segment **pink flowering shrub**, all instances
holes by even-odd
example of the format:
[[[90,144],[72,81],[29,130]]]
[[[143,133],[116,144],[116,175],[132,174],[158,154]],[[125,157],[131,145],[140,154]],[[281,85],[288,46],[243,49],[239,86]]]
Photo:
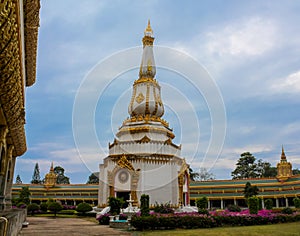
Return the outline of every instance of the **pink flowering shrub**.
[[[172,213],[168,214],[152,213],[148,216],[144,216],[136,215],[131,219],[131,225],[138,230],[146,230],[184,228],[209,228],[221,226],[235,226],[258,225],[279,223],[288,222],[300,221],[300,213],[287,214],[277,213],[272,212],[272,210],[261,210],[256,214],[250,214],[248,210],[244,210],[240,212],[231,212],[227,210],[223,210],[221,211],[212,211],[209,215],[196,213],[195,212],[189,213]]]

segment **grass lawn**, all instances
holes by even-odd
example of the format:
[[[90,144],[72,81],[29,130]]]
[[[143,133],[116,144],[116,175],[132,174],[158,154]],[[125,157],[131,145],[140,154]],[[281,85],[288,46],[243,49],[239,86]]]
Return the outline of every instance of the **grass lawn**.
[[[188,229],[184,230],[180,229],[176,230],[167,230],[136,232],[133,233],[134,236],[143,236],[141,235],[150,236],[154,236],[158,235],[167,236],[167,235],[174,236],[197,236],[201,235],[210,236],[216,236],[214,235],[221,236],[300,236],[300,222],[295,222],[293,223],[276,224],[268,225],[253,226],[231,227],[223,227],[207,229]]]

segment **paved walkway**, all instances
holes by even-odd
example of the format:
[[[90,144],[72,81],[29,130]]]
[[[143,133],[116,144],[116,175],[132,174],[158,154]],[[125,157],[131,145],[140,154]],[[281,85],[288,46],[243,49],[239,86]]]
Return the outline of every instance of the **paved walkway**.
[[[96,224],[96,223],[81,219],[75,218],[62,218],[40,217],[27,217],[27,220],[29,223],[28,227],[22,229],[20,236],[83,236],[81,235],[88,236],[97,236],[101,235],[116,236],[128,236],[132,235],[131,233],[124,231],[113,229],[108,226]]]

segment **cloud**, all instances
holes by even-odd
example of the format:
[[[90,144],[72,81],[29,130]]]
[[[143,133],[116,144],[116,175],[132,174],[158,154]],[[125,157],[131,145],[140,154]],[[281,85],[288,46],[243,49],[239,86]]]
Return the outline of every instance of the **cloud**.
[[[260,17],[253,17],[248,20],[240,22],[236,22],[227,26],[223,30],[212,32],[206,33],[207,41],[206,46],[205,46],[210,54],[228,55],[235,56],[257,56],[265,53],[274,48],[275,44],[275,38],[277,38],[276,31],[276,27],[272,21],[267,19],[264,19]]]
[[[276,80],[273,84],[270,89],[274,92],[277,93],[299,93],[300,91],[300,70],[296,72],[290,74],[286,77]]]

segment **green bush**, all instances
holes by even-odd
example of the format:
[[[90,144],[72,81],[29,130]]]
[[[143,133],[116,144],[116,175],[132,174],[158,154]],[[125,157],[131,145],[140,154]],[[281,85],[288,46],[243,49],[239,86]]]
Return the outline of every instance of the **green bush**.
[[[113,197],[109,197],[109,201],[110,211],[112,215],[118,215],[120,214],[120,210],[124,202],[123,199]]]
[[[262,205],[263,199],[262,198],[258,198],[258,210],[262,210],[263,206]]]
[[[163,214],[167,214],[174,213],[174,209],[170,206],[170,203],[168,203],[162,204],[164,203],[159,204],[156,202],[153,211],[154,209],[154,212]]]
[[[84,216],[86,212],[91,211],[92,211],[92,206],[91,208],[90,204],[84,202],[80,203],[76,208],[76,211],[83,214]]]
[[[293,199],[293,202],[296,208],[300,208],[300,198],[297,197]]]
[[[293,210],[291,208],[287,207],[283,209],[282,209],[281,213],[286,214],[293,214]]]
[[[57,213],[57,212],[61,211],[63,208],[61,204],[57,202],[50,202],[48,205],[48,210],[54,213],[55,217]]]
[[[206,209],[198,209],[198,213],[204,215],[209,215],[209,211]]]
[[[198,211],[200,209],[207,209],[208,205],[208,201],[207,197],[200,197],[202,198],[197,198],[196,201],[196,206],[198,207]]]
[[[149,195],[144,194],[140,196],[142,197],[140,199],[141,205],[141,215],[144,216],[148,216],[149,214],[150,209],[149,208]]]
[[[228,205],[227,207],[228,211],[233,212],[241,212],[241,208],[239,206],[235,205]]]
[[[29,213],[31,213],[31,215],[34,215],[35,212],[39,210],[40,210],[40,206],[36,203],[31,203],[33,204],[29,204],[27,207],[28,214]]]
[[[109,225],[110,217],[109,219],[110,214],[109,213],[105,213],[107,214],[100,215],[96,217],[96,220],[100,221],[99,222],[99,224],[104,225]]]
[[[273,200],[271,199],[267,199],[264,201],[265,207],[266,209],[271,210],[273,207]]]
[[[48,206],[49,205],[45,202],[42,202],[40,205],[40,210],[43,212],[47,212]]]
[[[18,208],[26,208],[27,206],[27,204],[23,202],[19,202],[17,205]]]
[[[73,215],[77,212],[74,210],[62,210],[57,213],[59,214],[69,215]]]
[[[250,214],[256,214],[258,213],[259,205],[259,199],[256,197],[249,197],[248,200],[248,205]]]

